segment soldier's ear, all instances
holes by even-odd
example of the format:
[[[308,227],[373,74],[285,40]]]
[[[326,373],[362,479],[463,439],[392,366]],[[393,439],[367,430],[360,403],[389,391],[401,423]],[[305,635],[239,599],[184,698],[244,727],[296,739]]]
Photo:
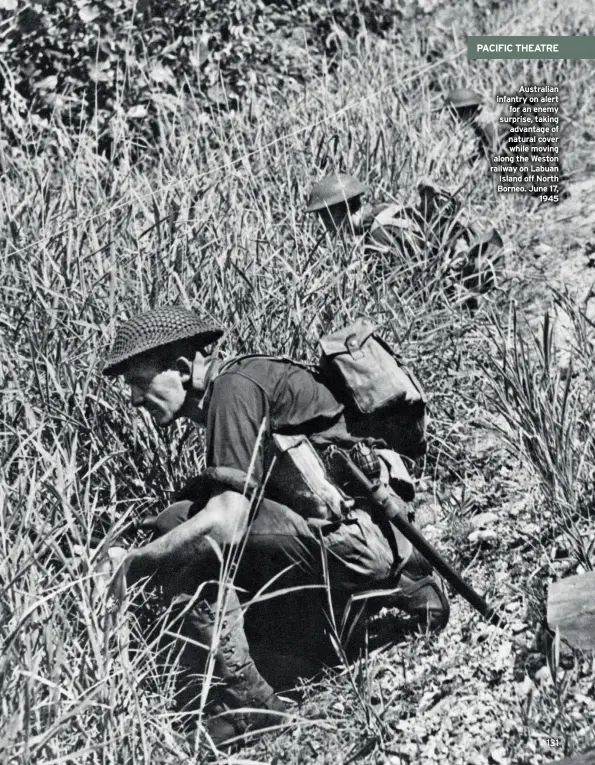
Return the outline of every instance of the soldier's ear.
[[[176,368],[180,375],[183,385],[187,384],[192,380],[192,375],[193,363],[187,358],[183,356],[179,356],[176,361]]]

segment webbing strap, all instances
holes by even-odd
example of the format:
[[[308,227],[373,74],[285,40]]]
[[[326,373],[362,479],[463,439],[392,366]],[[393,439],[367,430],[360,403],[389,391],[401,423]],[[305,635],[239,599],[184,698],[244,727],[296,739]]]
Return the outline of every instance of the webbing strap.
[[[282,355],[275,355],[252,353],[234,357],[223,362],[213,379],[218,376],[229,370],[232,365],[244,360],[252,358],[258,358],[267,359],[273,361],[282,361],[302,368],[311,372],[320,372],[320,367],[316,364],[312,364],[295,360],[289,357]]]

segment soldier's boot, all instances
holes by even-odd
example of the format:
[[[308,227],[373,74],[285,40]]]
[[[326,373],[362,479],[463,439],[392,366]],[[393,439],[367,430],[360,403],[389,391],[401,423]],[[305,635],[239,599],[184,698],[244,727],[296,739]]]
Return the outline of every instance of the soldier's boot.
[[[438,578],[429,562],[422,556],[400,532],[393,527],[393,532],[398,542],[397,564],[389,580],[383,583],[382,591],[387,587],[391,593],[382,592],[377,595],[374,589],[368,591],[365,606],[361,613],[354,609],[350,612],[353,620],[345,631],[344,647],[351,659],[361,654],[364,644],[373,649],[393,642],[414,630],[420,629],[435,632],[444,628],[449,621],[450,607],[442,581]],[[335,618],[342,619],[344,614],[340,603]],[[383,609],[389,609],[382,614]]]
[[[450,608],[444,585],[429,563],[395,527],[393,530],[399,552],[400,560],[393,576],[397,587],[396,591],[384,605],[393,608],[397,608],[411,617],[414,623],[425,629],[436,631],[445,627],[449,620]]]
[[[441,579],[434,573],[431,564],[414,548],[409,558],[402,566],[398,583],[399,590],[391,600],[391,606],[396,607],[411,616],[415,623],[425,629],[436,631],[444,628],[448,622],[450,614],[449,602]]]
[[[234,590],[230,590],[227,596],[227,606],[218,625],[212,601],[202,600],[185,617],[184,632],[190,639],[190,656],[182,654],[182,662],[189,669],[188,658],[196,654],[196,645],[200,644],[209,649],[214,657],[214,673],[218,683],[211,689],[210,698],[205,708],[207,718],[206,728],[214,744],[220,748],[233,738],[238,742],[251,731],[282,725],[287,722],[286,705],[259,673],[250,654],[244,628],[244,622],[240,603]],[[179,700],[184,700],[186,710],[197,706],[196,702],[200,697],[200,686],[195,677],[189,680],[188,675]]]

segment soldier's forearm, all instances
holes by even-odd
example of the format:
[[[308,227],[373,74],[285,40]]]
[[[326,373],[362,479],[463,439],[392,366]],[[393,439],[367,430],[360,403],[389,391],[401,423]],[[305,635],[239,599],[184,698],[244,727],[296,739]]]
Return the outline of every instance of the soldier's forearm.
[[[193,562],[199,564],[212,549],[211,540],[219,545],[233,545],[239,543],[247,529],[249,514],[249,501],[237,492],[225,492],[212,498],[203,509],[193,517],[152,542],[130,553],[128,557],[126,578],[130,585],[142,577],[149,576],[160,570],[177,569]]]

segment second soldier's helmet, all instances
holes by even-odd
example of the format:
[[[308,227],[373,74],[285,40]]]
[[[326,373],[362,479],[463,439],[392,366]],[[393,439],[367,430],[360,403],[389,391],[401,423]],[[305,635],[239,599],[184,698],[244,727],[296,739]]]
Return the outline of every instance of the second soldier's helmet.
[[[484,103],[481,95],[476,92],[466,88],[460,88],[448,92],[446,96],[446,101],[447,105],[455,109],[460,109],[470,107],[479,107]]]
[[[306,212],[316,212],[327,208],[337,204],[346,203],[350,200],[360,196],[366,192],[367,188],[355,177],[347,174],[332,174],[327,176],[313,186],[307,203]]]
[[[446,107],[455,113],[458,117],[464,121],[472,120],[482,107],[483,101],[482,97],[476,92],[466,88],[451,90],[446,94],[445,103]]]

